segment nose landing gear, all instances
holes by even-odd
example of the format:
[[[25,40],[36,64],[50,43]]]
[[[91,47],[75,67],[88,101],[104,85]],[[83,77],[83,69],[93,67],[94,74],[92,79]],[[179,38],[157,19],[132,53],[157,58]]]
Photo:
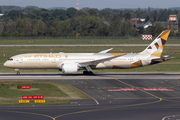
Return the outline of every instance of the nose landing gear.
[[[19,69],[16,69],[14,70],[18,72],[15,74],[20,75]]]
[[[19,75],[20,75],[20,72],[18,70],[16,74]]]

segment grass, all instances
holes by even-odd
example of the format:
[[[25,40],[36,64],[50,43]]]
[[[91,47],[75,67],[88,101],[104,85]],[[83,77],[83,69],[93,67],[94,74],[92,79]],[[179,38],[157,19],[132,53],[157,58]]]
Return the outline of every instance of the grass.
[[[21,80],[1,80],[0,83],[0,105],[22,105],[26,104],[30,105],[45,104],[69,104],[71,99],[91,99],[90,97],[81,92],[70,85],[66,83],[61,82],[43,81],[22,80]],[[46,102],[44,103],[34,103],[34,100],[30,100],[30,103],[19,103],[19,99],[20,101],[22,98],[22,96],[32,96],[34,95],[43,95]],[[17,86],[21,86],[22,85],[30,85],[31,87],[31,89],[17,89]]]
[[[135,47],[127,46],[118,47],[106,46],[102,46],[98,47],[94,46],[83,47],[85,46],[69,47],[37,47],[33,46],[35,47],[0,47],[0,72],[8,73],[13,72],[15,73],[14,69],[5,68],[3,65],[4,62],[12,56],[23,53],[47,53],[51,52],[56,53],[60,52],[73,53],[92,53],[101,51],[106,49],[113,48],[115,48],[111,51],[110,52],[112,53],[116,53],[120,52],[121,53],[139,52],[143,51],[146,47],[141,46],[133,46]],[[165,46],[163,53],[163,55],[169,55],[169,57],[174,57],[172,60],[162,63],[150,66],[140,68],[130,69],[118,69],[98,70],[94,70],[94,72],[180,72],[180,50],[178,46]],[[19,70],[22,72],[59,72],[58,70],[46,69],[39,69],[41,70],[36,69],[34,70]],[[3,57],[3,54],[5,54],[5,57]]]
[[[60,97],[68,97],[68,95],[59,89],[57,88],[59,87],[50,84],[40,83],[28,83],[30,84],[26,83],[23,84],[19,83],[15,83],[9,84],[3,83],[5,84],[0,84],[0,97],[17,98],[21,99],[22,96],[25,95],[29,96],[34,95],[42,95],[45,97],[43,98],[50,97],[55,97],[53,96]],[[24,85],[31,86],[32,90],[34,88],[38,88],[38,90],[26,91],[27,90],[17,89],[17,86],[22,86]]]
[[[148,40],[134,39],[20,39],[8,40],[4,40],[0,39],[0,44],[149,44],[153,41],[152,40]],[[180,44],[180,40],[175,40],[172,39],[168,40],[168,44]]]
[[[52,101],[50,100],[46,100],[45,103],[34,103],[34,100],[30,100],[30,103],[19,103],[18,99],[17,101],[0,101],[0,105],[51,105],[64,104],[70,104],[70,101],[68,100],[56,100]]]

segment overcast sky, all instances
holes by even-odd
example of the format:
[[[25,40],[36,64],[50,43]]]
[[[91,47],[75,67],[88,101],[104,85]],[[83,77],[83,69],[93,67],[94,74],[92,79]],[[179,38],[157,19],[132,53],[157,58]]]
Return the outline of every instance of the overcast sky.
[[[180,7],[180,0],[79,0],[79,7],[81,8],[85,7],[96,8],[100,9],[107,8],[144,8],[150,7],[157,8],[163,8],[176,7]],[[36,6],[45,8],[56,7],[68,7],[66,8],[72,7],[76,7],[76,4],[77,0],[0,0],[0,5],[15,5],[23,7],[31,5],[32,6]]]

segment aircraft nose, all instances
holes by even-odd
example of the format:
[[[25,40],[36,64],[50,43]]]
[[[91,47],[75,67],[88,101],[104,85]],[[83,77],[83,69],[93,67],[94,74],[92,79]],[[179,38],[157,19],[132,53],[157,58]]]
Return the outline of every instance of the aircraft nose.
[[[4,64],[5,67],[9,67],[8,66],[7,60]]]

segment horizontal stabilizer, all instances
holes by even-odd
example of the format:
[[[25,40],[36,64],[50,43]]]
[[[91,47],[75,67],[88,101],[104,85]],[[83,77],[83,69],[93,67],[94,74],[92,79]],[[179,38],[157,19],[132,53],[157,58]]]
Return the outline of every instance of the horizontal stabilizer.
[[[172,58],[165,57],[161,57],[163,58],[152,59],[153,62],[161,62],[170,60]]]

